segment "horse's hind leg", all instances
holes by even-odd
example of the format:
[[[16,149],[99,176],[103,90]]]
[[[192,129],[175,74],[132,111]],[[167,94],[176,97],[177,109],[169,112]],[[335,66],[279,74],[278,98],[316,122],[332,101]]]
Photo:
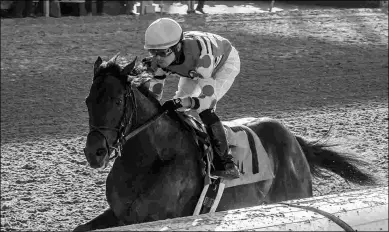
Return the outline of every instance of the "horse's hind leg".
[[[83,231],[88,231],[113,227],[120,226],[120,221],[115,215],[111,208],[106,209],[104,212],[92,220],[85,224],[80,225],[76,227],[73,231],[78,231],[76,232]]]

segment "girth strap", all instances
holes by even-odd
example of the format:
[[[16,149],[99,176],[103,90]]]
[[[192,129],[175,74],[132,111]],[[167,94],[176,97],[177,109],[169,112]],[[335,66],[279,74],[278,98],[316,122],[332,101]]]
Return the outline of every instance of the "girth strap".
[[[208,135],[204,132],[200,131],[197,129],[193,127],[186,123],[185,119],[183,115],[183,114],[176,112],[176,116],[178,117],[179,121],[192,135],[195,139],[197,143],[199,142],[202,144],[206,144],[204,145],[210,146],[210,144],[207,140]],[[199,143],[198,145],[200,145]]]

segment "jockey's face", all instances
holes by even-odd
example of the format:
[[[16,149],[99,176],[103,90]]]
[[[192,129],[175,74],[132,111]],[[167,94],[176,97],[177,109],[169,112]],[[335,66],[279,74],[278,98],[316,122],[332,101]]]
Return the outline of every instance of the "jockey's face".
[[[158,66],[162,68],[166,68],[167,67],[175,60],[175,56],[174,52],[170,52],[170,53],[165,56],[166,55],[161,56],[163,55],[156,54],[156,57],[155,55],[157,62]]]
[[[174,60],[175,62],[176,56],[174,52],[173,53],[173,48],[166,48],[168,49],[149,50],[149,53],[156,58],[158,66],[164,68],[168,67]],[[181,45],[180,43],[176,45],[176,48],[179,52],[181,48]]]

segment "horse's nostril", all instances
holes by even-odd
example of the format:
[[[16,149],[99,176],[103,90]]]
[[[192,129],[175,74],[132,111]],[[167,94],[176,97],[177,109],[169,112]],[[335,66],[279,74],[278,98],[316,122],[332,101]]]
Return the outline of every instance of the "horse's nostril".
[[[96,153],[97,156],[105,156],[107,152],[108,151],[104,148],[99,148]]]

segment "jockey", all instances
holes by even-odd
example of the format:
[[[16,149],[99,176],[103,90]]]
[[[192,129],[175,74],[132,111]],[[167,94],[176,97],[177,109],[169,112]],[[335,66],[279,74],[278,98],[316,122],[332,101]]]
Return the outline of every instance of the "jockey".
[[[225,94],[229,90],[240,71],[240,59],[237,51],[228,40],[218,35],[206,32],[192,31],[183,32],[181,27],[175,20],[168,18],[160,18],[149,25],[145,33],[145,43],[144,48],[148,50],[152,57],[143,58],[143,62],[154,71],[154,77],[150,82],[150,90],[156,94],[161,101],[164,82],[167,75],[180,77],[178,89],[173,99],[166,101],[162,107],[166,110],[187,110],[192,109],[197,111],[201,119],[206,126],[215,152],[219,161],[215,167],[216,170],[214,174],[223,177],[232,179],[239,178],[240,173],[234,162],[228,146],[224,128],[218,116],[215,114],[216,104]]]

